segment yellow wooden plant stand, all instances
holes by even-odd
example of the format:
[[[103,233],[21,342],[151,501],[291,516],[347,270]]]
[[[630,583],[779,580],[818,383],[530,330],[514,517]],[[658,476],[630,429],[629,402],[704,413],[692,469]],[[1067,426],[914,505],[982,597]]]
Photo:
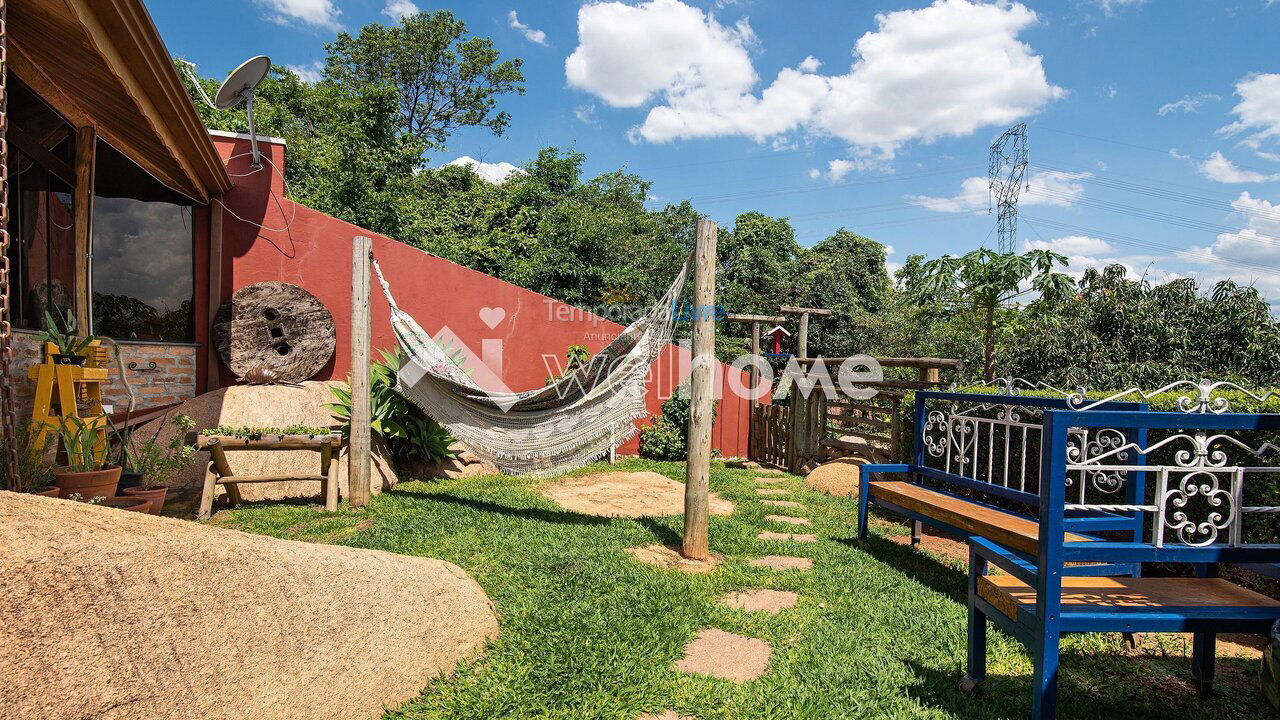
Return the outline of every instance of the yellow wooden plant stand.
[[[110,380],[106,349],[95,340],[87,350],[88,360],[85,367],[54,363],[53,356],[58,349],[51,343],[45,343],[43,350],[43,361],[29,368],[27,377],[36,383],[32,418],[34,427],[38,428],[37,447],[43,446],[47,433],[51,431],[58,432],[71,424],[70,418],[78,418],[96,432],[95,455],[99,462],[105,462],[107,445],[107,420],[102,401],[102,385]]]

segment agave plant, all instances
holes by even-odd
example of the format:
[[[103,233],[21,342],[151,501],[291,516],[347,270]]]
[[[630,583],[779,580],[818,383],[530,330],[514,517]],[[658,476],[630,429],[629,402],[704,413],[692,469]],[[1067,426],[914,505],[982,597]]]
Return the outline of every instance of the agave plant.
[[[66,456],[66,467],[71,472],[80,473],[98,470],[102,464],[99,460],[97,450],[99,438],[97,426],[75,416],[65,417],[64,423],[59,430],[59,433]]]
[[[396,377],[406,359],[400,352],[380,350],[381,359],[370,364],[371,430],[386,442],[393,455],[402,460],[419,460],[427,462],[450,458],[453,454],[449,447],[453,440],[447,431],[399,393],[396,388]],[[352,400],[349,389],[334,386],[332,390],[337,401],[327,406],[343,423],[342,431],[344,438],[349,437]]]
[[[98,338],[92,335],[82,336],[77,334],[77,324],[74,316],[69,312],[64,312],[56,308],[45,311],[45,328],[37,336],[40,341],[52,343],[58,350],[59,354],[71,356],[83,356],[88,347]]]

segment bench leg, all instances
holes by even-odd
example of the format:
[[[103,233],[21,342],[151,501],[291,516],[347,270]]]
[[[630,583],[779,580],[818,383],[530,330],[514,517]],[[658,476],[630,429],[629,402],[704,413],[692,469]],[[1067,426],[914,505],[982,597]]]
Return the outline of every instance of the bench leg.
[[[199,520],[207,520],[211,515],[213,501],[216,490],[216,484],[217,476],[212,462],[210,462],[206,470],[200,503],[197,510],[196,517]]]
[[[223,484],[226,489],[229,501],[233,507],[240,507],[243,502],[242,496],[237,484],[233,482],[228,482]]]
[[[1034,663],[1032,694],[1032,720],[1053,720],[1056,715],[1057,689],[1058,682],[1060,634],[1055,630],[1050,630],[1046,628],[1039,639],[1038,647],[1033,649]]]
[[[1201,696],[1208,697],[1212,695],[1212,687],[1215,673],[1216,647],[1216,633],[1208,632],[1198,632],[1193,634],[1193,647],[1191,663],[1191,671],[1195,688]]]
[[[911,532],[911,545],[917,545],[921,542],[923,523],[918,520],[912,521]]]
[[[337,512],[339,496],[337,473],[338,463],[332,463],[326,476],[323,493],[326,512]]]
[[[960,684],[960,691],[968,693],[974,691],[985,679],[987,660],[987,637],[988,623],[986,615],[976,605],[978,578],[986,574],[987,560],[981,557],[971,547],[969,563],[968,598],[967,659],[967,671]]]

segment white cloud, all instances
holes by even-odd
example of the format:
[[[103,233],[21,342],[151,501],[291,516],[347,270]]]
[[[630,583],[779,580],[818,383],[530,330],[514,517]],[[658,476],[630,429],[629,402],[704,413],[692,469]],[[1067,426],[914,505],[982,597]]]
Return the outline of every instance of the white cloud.
[[[1113,246],[1103,240],[1088,236],[1075,235],[1062,237],[1051,241],[1031,241],[1027,243],[1028,249],[1046,249],[1066,255],[1095,255],[1115,252]]]
[[[1253,131],[1242,142],[1250,147],[1257,148],[1263,140],[1280,137],[1280,74],[1251,74],[1238,81],[1236,85],[1236,94],[1242,99],[1231,111],[1238,119],[1234,122],[1222,128],[1217,132],[1227,135],[1234,135],[1247,131]]]
[[[285,65],[304,82],[310,84],[314,84],[320,81],[323,77],[323,73],[325,66],[323,61],[317,60],[304,65]]]
[[[1185,161],[1191,159],[1189,155],[1182,153],[1175,148],[1169,148],[1168,154],[1173,158],[1179,160]]]
[[[849,160],[843,159],[833,159],[828,163],[827,178],[833,182],[840,182],[851,172],[855,169],[855,163]]]
[[[1039,240],[1022,242],[1022,252],[1039,249],[1052,251],[1067,256],[1067,266],[1061,271],[1078,280],[1088,268],[1101,270],[1109,266],[1118,265],[1123,266],[1127,279],[1136,280],[1143,276],[1138,267],[1146,268],[1155,258],[1148,256],[1123,256],[1109,255],[1116,251],[1110,244],[1100,239],[1087,236],[1067,236],[1047,241]]]
[[[596,107],[594,104],[587,104],[574,107],[574,116],[581,122],[588,125],[596,125],[595,113]]]
[[[528,40],[533,43],[545,46],[547,45],[547,37],[545,32],[539,29],[535,29],[521,22],[518,17],[517,11],[511,10],[508,14],[509,27],[518,31]]]
[[[420,8],[414,3],[409,0],[387,0],[386,4],[382,11],[382,14],[399,21],[408,16],[420,12]]]
[[[339,29],[340,25],[337,19],[341,12],[336,6],[333,0],[257,0],[258,4],[265,5],[273,14],[268,17],[274,22],[285,25],[293,24],[297,22],[333,30]]]
[[[640,107],[655,101],[643,122],[629,133],[634,141],[664,142],[676,139],[741,135],[758,141],[797,130],[849,141],[858,157],[889,160],[904,143],[971,134],[980,127],[1007,123],[1038,112],[1048,101],[1065,96],[1064,90],[1047,82],[1040,57],[1016,36],[1038,20],[1036,14],[1021,4],[980,4],[964,0],[938,0],[928,8],[877,14],[877,28],[857,39],[853,67],[844,75],[817,75],[816,60],[806,58],[793,68],[785,68],[757,95],[754,89],[760,81],[749,54],[756,37],[746,19],[729,28],[707,13],[676,0],[648,0],[636,6],[607,1],[583,6],[578,15],[579,44],[565,63],[567,82],[617,107]]]
[[[822,65],[821,61],[812,56],[807,56],[797,67],[798,70],[802,72],[811,73],[816,72]]]
[[[1221,100],[1221,96],[1210,93],[1202,93],[1194,95],[1189,95],[1185,96],[1179,100],[1162,105],[1157,111],[1158,116],[1164,116],[1171,113],[1194,113],[1207,102]]]
[[[1020,194],[1019,205],[1039,205],[1069,207],[1084,195],[1084,185],[1079,181],[1093,177],[1092,173],[1082,172],[1039,171],[1030,173],[1027,179],[1027,188]],[[944,197],[916,195],[907,197],[907,202],[938,212],[957,213],[961,212],[984,213],[990,208],[989,178],[980,176],[973,176],[962,181],[960,192],[954,196]]]
[[[468,167],[480,177],[490,183],[499,184],[517,174],[524,174],[525,171],[510,163],[505,162],[493,163],[482,162],[468,156],[462,156],[445,164],[441,167],[456,166]]]
[[[1273,174],[1269,175],[1254,171],[1240,168],[1219,152],[1215,152],[1197,168],[1203,176],[1216,182],[1225,183],[1254,183],[1280,180],[1280,174]]]
[[[1136,7],[1145,4],[1147,0],[1092,0],[1093,4],[1101,8],[1106,15],[1113,15],[1119,10],[1128,7]]]
[[[1245,227],[1237,232],[1219,234],[1213,244],[1207,247],[1195,246],[1184,252],[1179,253],[1179,257],[1194,262],[1215,265],[1249,264],[1274,265],[1280,250],[1280,203],[1275,204],[1243,192],[1231,205],[1245,219]]]
[[[817,179],[822,176],[822,172],[817,168],[810,168],[807,174],[810,179]]]

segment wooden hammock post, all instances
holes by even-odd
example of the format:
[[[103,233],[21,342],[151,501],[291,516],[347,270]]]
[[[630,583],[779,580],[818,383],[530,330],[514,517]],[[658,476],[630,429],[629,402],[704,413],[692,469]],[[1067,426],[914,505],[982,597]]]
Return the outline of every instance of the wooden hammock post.
[[[714,222],[702,220],[697,224],[693,305],[692,371],[690,381],[691,397],[685,495],[684,534],[681,555],[692,560],[705,560],[708,556],[708,486],[711,449],[715,323],[715,290],[717,227]]]
[[[371,427],[370,360],[371,331],[370,314],[370,282],[371,238],[357,235],[353,240],[351,350],[350,390],[351,400],[349,448],[348,454],[349,470],[348,499],[352,507],[368,506],[371,492]]]

